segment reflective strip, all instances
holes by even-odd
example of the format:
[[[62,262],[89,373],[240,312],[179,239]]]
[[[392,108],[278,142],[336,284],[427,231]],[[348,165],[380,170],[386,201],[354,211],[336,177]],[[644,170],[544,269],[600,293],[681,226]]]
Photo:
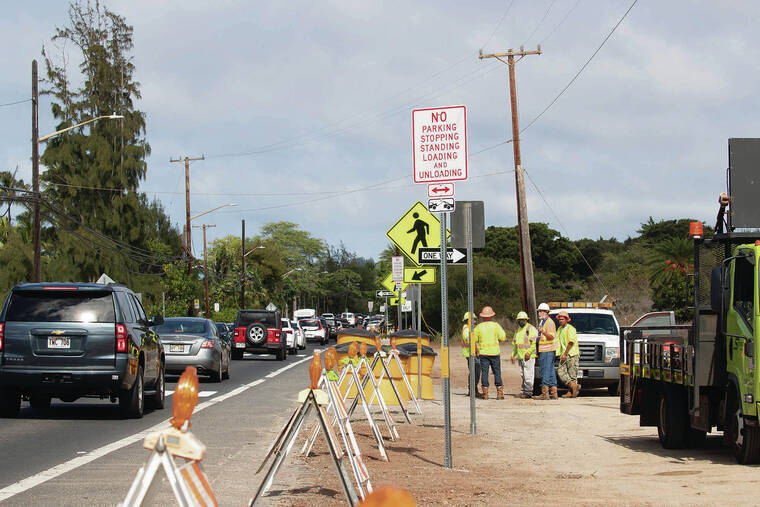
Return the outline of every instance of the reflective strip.
[[[633,368],[633,376],[635,376],[636,377],[641,376],[641,367],[638,365],[634,365]]]
[[[671,373],[669,370],[665,370],[663,373],[663,380],[667,382],[671,382]]]
[[[645,378],[650,378],[651,373],[651,369],[649,366],[645,366],[643,367],[642,376]]]
[[[683,382],[683,376],[681,372],[675,372],[675,382],[679,384],[682,384]]]
[[[661,373],[660,369],[654,369],[653,371],[653,375],[654,379],[659,380],[661,379]]]
[[[357,466],[359,478],[362,483],[363,483],[369,480],[369,475],[361,455],[357,454],[355,457],[355,462]]]
[[[214,506],[219,506],[204,473],[197,461],[193,461],[190,465],[182,468],[181,473],[184,479],[198,503],[201,507]]]
[[[620,374],[625,375],[630,375],[630,366],[626,364],[620,364],[619,369],[620,367]]]
[[[333,392],[333,397],[336,402],[336,407],[334,407],[339,418],[343,419],[347,417],[347,412],[341,395],[335,383],[329,383],[329,387]]]

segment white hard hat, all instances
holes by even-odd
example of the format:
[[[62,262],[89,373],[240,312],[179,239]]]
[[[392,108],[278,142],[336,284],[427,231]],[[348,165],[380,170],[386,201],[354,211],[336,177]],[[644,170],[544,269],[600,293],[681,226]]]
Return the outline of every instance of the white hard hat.
[[[541,303],[538,307],[538,311],[550,311],[550,309],[547,303]]]

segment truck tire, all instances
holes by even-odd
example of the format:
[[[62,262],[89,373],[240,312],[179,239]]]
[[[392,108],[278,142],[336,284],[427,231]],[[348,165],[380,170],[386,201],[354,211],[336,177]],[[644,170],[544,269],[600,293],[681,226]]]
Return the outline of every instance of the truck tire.
[[[678,395],[677,391],[667,390],[660,395],[658,406],[658,436],[662,446],[666,449],[678,449],[684,447],[689,428],[687,412],[685,408],[684,398]]]
[[[143,417],[144,407],[143,367],[139,364],[134,383],[130,389],[122,389],[119,395],[119,406],[122,417],[138,419]]]
[[[749,426],[745,425],[738,393],[735,388],[729,390],[729,398],[727,401],[725,431],[725,435],[729,440],[737,462],[744,465],[757,463],[760,457],[760,430],[756,427]]]
[[[21,394],[17,391],[8,389],[0,390],[0,417],[7,418],[13,418],[17,417],[20,409],[21,399]]]
[[[233,349],[231,353],[231,359],[234,360],[241,360],[243,359],[244,351],[240,349]]]
[[[29,400],[31,408],[41,410],[45,410],[50,409],[51,397],[43,394],[34,394],[36,395],[31,395]]]
[[[619,381],[615,383],[607,386],[609,396],[619,396],[620,383]]]
[[[251,345],[258,346],[263,344],[267,339],[267,330],[265,326],[259,323],[253,323],[246,328],[246,339]]]

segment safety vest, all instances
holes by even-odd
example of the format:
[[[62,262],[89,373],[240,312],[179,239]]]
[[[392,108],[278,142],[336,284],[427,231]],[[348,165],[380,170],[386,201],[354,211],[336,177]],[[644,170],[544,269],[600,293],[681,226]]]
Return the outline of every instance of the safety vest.
[[[536,346],[535,342],[538,337],[538,333],[537,329],[528,323],[517,330],[514,336],[512,357],[516,357],[521,360],[525,360],[526,353],[530,353],[530,357],[534,358],[536,354]]]
[[[470,354],[469,331],[469,325],[465,324],[462,329],[462,337],[461,341],[462,345],[462,354],[464,358],[469,358]]]
[[[550,334],[549,339],[541,333],[538,345],[538,352],[549,352],[557,350],[556,327],[551,318],[547,317],[545,320],[539,323],[539,329],[543,329]]]
[[[477,325],[473,332],[475,342],[478,346],[480,355],[492,356],[499,355],[500,351],[499,341],[506,341],[506,334],[502,327],[495,321],[486,321]]]
[[[579,355],[579,349],[576,329],[571,324],[566,324],[560,327],[557,332],[559,341],[559,351],[558,355],[563,355],[567,349],[567,356],[572,357]],[[572,341],[573,344],[568,351],[567,344]]]

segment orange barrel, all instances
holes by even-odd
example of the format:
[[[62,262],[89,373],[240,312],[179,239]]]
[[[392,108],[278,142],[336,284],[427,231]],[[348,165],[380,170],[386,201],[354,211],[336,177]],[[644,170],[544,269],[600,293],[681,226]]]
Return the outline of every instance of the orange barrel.
[[[422,371],[421,369],[422,377],[421,393],[422,399],[434,399],[431,375],[435,360],[436,354],[431,347],[422,345]],[[417,390],[418,373],[417,348],[416,342],[412,343],[405,343],[397,346],[402,359],[407,356],[404,361],[405,371],[416,396]]]
[[[396,340],[397,346],[402,344],[409,343],[413,343],[416,345],[417,341],[417,337],[420,336],[422,345],[425,346],[430,347],[431,335],[424,332],[420,332],[412,330],[401,330],[388,335],[389,338],[395,338]]]

